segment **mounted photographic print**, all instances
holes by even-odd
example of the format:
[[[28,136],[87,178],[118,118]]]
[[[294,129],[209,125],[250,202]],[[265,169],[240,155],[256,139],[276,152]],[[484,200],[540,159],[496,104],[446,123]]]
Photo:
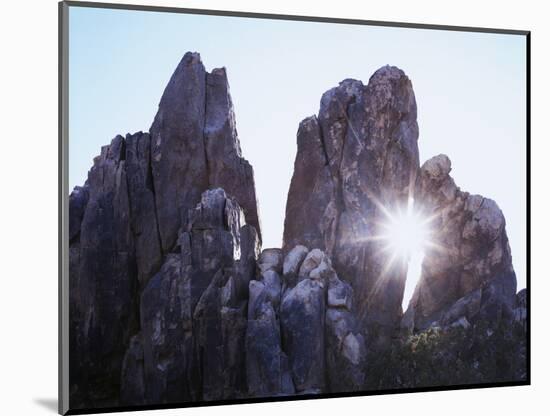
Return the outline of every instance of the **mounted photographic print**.
[[[503,386],[529,384],[529,31],[470,28],[75,2],[61,2],[60,17],[60,413],[86,413]]]

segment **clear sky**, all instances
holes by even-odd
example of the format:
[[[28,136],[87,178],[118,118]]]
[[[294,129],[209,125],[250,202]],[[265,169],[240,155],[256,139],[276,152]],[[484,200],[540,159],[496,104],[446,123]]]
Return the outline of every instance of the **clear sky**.
[[[286,199],[295,158],[297,126],[302,119],[318,112],[321,94],[346,78],[356,78],[366,83],[375,70],[386,64],[395,65],[404,70],[412,81],[418,108],[420,163],[435,155],[445,152],[453,162],[452,177],[463,190],[494,199],[504,212],[519,288],[525,287],[526,265],[526,98],[525,37],[519,36],[335,24],[175,14],[70,7],[69,183],[71,188],[84,182],[94,156],[117,134],[149,129],[165,86],[183,54],[188,51],[198,51],[207,70],[225,66],[228,74],[243,154],[254,167],[264,242],[264,247],[281,247]]]

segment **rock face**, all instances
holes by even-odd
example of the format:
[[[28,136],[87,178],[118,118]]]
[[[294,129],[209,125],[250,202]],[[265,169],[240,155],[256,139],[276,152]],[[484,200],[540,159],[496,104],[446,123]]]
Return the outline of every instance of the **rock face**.
[[[232,298],[247,299],[249,282],[241,276],[255,273],[255,251],[260,232],[252,167],[242,156],[235,126],[235,119],[225,69],[206,72],[198,54],[190,52],[184,56],[166,87],[150,132],[116,136],[95,160],[84,186],[75,188],[69,199],[71,354],[71,404],[76,407],[118,404],[122,396],[130,398],[140,394],[138,385],[120,385],[123,361],[129,365],[123,369],[130,374],[145,372],[145,381],[154,373],[160,384],[147,390],[147,400],[169,401],[197,397],[209,397],[200,385],[195,391],[188,386],[176,395],[175,390],[186,382],[172,380],[184,366],[187,372],[201,371],[201,366],[189,368],[189,348],[181,346],[180,354],[188,360],[173,369],[164,355],[172,347],[180,350],[179,342],[190,343],[185,320],[177,320],[177,326],[182,332],[170,344],[154,349],[143,336],[146,329],[157,334],[144,320],[144,311],[151,320],[163,311],[162,319],[168,321],[192,314],[205,291],[217,292],[209,286],[219,268],[233,267],[234,260],[246,256],[231,279]],[[244,360],[237,357],[237,348],[244,348],[244,335],[246,331],[246,304],[218,307],[217,314],[224,317],[222,329],[231,342],[239,338],[242,345],[233,344],[224,359],[241,368],[238,380],[226,381],[222,393],[212,392],[213,397],[228,397],[236,383],[244,384]],[[154,277],[157,285],[176,285],[180,295],[190,286],[187,310],[164,309],[147,288]],[[212,199],[201,215],[201,196],[206,190],[223,187],[230,197],[221,189],[206,195]],[[167,371],[147,366],[155,354]],[[242,314],[241,327],[231,320],[230,315]],[[170,286],[163,295],[174,298],[176,288]],[[140,364],[141,348],[148,359]],[[205,329],[211,317],[203,317]],[[229,220],[223,210],[234,216]],[[199,334],[192,333],[193,343]],[[188,275],[192,263],[194,274]]]
[[[207,73],[197,53],[185,54],[166,87],[150,131],[115,137],[95,159],[84,186],[75,188],[69,197],[70,404],[72,409],[160,404],[431,386],[526,380],[527,376],[527,292],[516,293],[516,281],[502,213],[494,201],[459,190],[450,176],[450,159],[440,154],[419,168],[415,98],[410,80],[397,67],[382,67],[367,83],[347,79],[323,95],[318,116],[306,118],[299,126],[297,155],[287,202],[283,247],[262,249],[252,166],[242,157],[225,68]],[[406,260],[392,261],[379,238],[381,222],[408,204],[411,196],[426,217],[431,218],[433,249],[426,252],[421,278],[405,315],[401,308],[407,269]]]
[[[128,194],[130,205],[131,228],[135,237],[135,245],[137,264],[138,278],[141,288],[145,287],[150,277],[159,269],[162,258],[162,252],[156,212],[154,186],[151,168],[151,139],[148,133],[139,132],[133,135],[128,134],[125,141],[126,145],[126,165],[128,188]]]
[[[281,249],[266,249],[261,254],[258,260],[259,275],[257,280],[251,280],[249,284],[249,294],[246,348],[246,363],[248,391],[252,397],[267,397],[277,395],[293,394],[295,390],[289,368],[288,359],[282,348],[281,339],[280,305],[282,288],[281,275],[283,259]]]
[[[470,382],[486,382],[492,373],[498,380],[521,379],[525,373],[524,330],[517,332],[516,327],[525,328],[525,309],[516,298],[516,280],[506,233],[504,216],[494,201],[460,191],[449,175],[451,165],[447,156],[439,155],[419,167],[417,140],[416,105],[411,83],[400,69],[385,66],[377,71],[365,87],[360,81],[345,80],[322,96],[319,115],[304,119],[298,129],[296,159],[286,207],[283,251],[287,255],[284,266],[285,284],[299,289],[306,285],[297,266],[308,254],[304,246],[325,250],[338,275],[353,288],[355,305],[360,317],[359,334],[364,338],[369,352],[364,384],[352,382],[346,385],[362,385],[366,388],[387,388],[423,385],[422,381],[391,366],[397,363],[405,369],[409,358],[414,362],[418,357],[394,357],[404,351],[397,347],[411,337],[424,337],[431,328],[443,328],[444,333],[459,328],[467,333],[454,340],[452,345],[460,345],[459,353],[474,366],[498,357],[519,370],[510,372],[485,369],[472,373],[456,370],[461,377],[438,381],[443,384]],[[407,267],[406,261],[391,261],[380,238],[380,225],[410,202],[430,220],[435,248],[427,251],[421,278],[405,316],[401,308]],[[468,338],[490,351],[483,358],[468,345]],[[519,346],[504,360],[505,350],[495,344],[509,345],[512,339]],[[450,358],[452,347],[442,341],[441,346],[447,351],[431,351]],[[345,286],[338,285],[340,305],[346,304]],[[361,366],[344,364],[342,373],[348,375]],[[334,325],[333,335],[341,342],[347,336]],[[492,338],[484,331],[488,324],[500,336]],[[326,315],[328,322],[339,322],[330,310]],[[437,386],[437,375],[432,372],[426,378]],[[328,367],[338,361],[329,357],[325,363]],[[450,359],[439,362],[443,366],[451,364]],[[331,385],[331,391],[337,391],[341,386]],[[323,342],[330,342],[329,330]],[[301,302],[316,304],[309,298]],[[310,297],[314,291],[310,289],[305,292]],[[350,337],[348,345],[354,344]]]
[[[242,157],[235,125],[235,119],[225,69],[214,69],[211,74],[207,73],[197,53],[186,53],[172,76],[161,99],[158,112],[150,129],[151,139],[151,163],[157,210],[158,225],[163,252],[170,252],[175,245],[179,229],[187,226],[188,211],[194,207],[205,189],[217,187],[222,187],[230,194],[235,196],[243,208],[248,223],[254,226],[260,236],[257,207],[252,167]]]
[[[138,325],[138,310],[135,296],[137,289],[135,253],[135,241],[131,230],[128,191],[125,164],[125,140],[118,135],[109,145],[102,148],[101,155],[95,158],[93,166],[89,172],[86,186],[88,197],[87,203],[82,203],[76,212],[79,216],[85,204],[84,212],[78,232],[74,231],[70,254],[71,269],[76,272],[70,279],[71,302],[70,311],[72,324],[71,331],[75,347],[71,349],[70,360],[79,368],[75,377],[74,397],[84,402],[92,402],[107,405],[113,404],[113,397],[118,396],[122,358],[131,336]],[[80,199],[82,190],[77,189],[70,199]]]
[[[427,161],[422,167],[418,176],[416,196],[422,203],[422,208],[428,217],[433,218],[430,225],[435,231],[431,238],[435,246],[426,253],[421,276],[405,317],[405,325],[413,330],[424,329],[435,323],[448,324],[463,317],[469,322],[477,318],[479,314],[485,315],[483,319],[496,323],[502,318],[502,314],[510,314],[515,305],[516,278],[512,265],[512,259],[505,228],[505,218],[495,202],[489,199],[463,192],[457,187],[449,174],[451,170],[451,161],[444,155],[439,155]]]
[[[122,364],[120,399],[120,404],[126,406],[146,404],[146,391],[145,386],[144,363],[143,341],[140,335],[136,335],[131,339]]]
[[[415,199],[419,202],[418,207],[430,221],[432,243],[425,254],[421,276],[401,324],[404,334],[394,342],[381,364],[372,366],[368,386],[372,388],[402,388],[447,385],[489,383],[525,380],[527,376],[527,348],[525,290],[516,295],[516,278],[505,228],[504,216],[494,201],[461,191],[450,176],[451,162],[447,156],[439,155],[427,161],[419,171],[416,184]]]
[[[292,377],[297,391],[307,393],[318,393],[323,391],[325,387],[324,344],[324,334],[325,296],[323,283],[313,279],[305,278],[285,294],[281,307],[283,348],[289,352]],[[304,326],[304,322],[309,323]]]
[[[284,276],[285,286],[280,309],[283,349],[288,356],[293,383],[297,393],[317,393],[327,391],[331,392],[360,390],[363,385],[365,376],[364,367],[366,356],[365,341],[360,333],[355,315],[352,311],[353,289],[339,279],[327,255],[319,249],[314,249],[303,255],[305,247],[297,246],[289,252],[284,262]]]
[[[352,304],[353,290],[350,285],[339,279],[327,255],[319,249],[308,250],[305,246],[295,246],[283,260],[282,251],[278,249],[268,249],[263,251],[258,260],[259,271],[257,279],[250,281],[249,294],[246,358],[249,394],[253,397],[263,397],[294,394],[316,394],[326,392],[347,392],[360,390],[364,387],[365,377],[366,347]]]
[[[249,262],[254,262],[257,255],[257,240],[254,228],[244,224],[244,217],[238,204],[220,188],[206,191],[189,219],[190,231],[180,233],[180,253],[168,254],[160,271],[150,280],[141,297],[141,337],[143,341],[145,398],[148,403],[165,403],[196,400],[215,400],[239,397],[244,394],[246,383],[244,358],[246,326],[247,285],[251,278]]]
[[[334,392],[341,392],[358,391],[364,389],[366,378],[366,343],[352,308],[353,291],[350,285],[338,279],[335,273],[330,273],[328,281],[328,298],[325,322],[327,380],[329,391]]]
[[[379,233],[376,225],[385,219],[384,209],[391,212],[406,203],[414,185],[418,166],[416,104],[411,82],[401,70],[388,66],[380,69],[372,76],[367,86],[356,80],[345,80],[322,96],[319,115],[307,118],[300,124],[297,140],[298,146],[293,175],[287,201],[284,234],[284,249],[285,253],[298,244],[325,250],[332,260],[337,273],[352,285],[355,291],[355,302],[362,319],[373,333],[381,333],[376,338],[384,336],[399,324],[406,272],[404,267],[386,268],[387,256],[380,253],[380,243],[372,239]]]

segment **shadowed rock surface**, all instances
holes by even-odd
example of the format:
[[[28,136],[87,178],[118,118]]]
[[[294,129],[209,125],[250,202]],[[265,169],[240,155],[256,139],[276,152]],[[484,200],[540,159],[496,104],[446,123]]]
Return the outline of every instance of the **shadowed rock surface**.
[[[142,345],[142,357],[136,357],[136,348],[131,345],[124,362],[123,373],[135,373],[134,369],[143,361],[143,381],[123,378],[123,392],[136,391],[135,386],[145,385],[144,402],[148,404],[203,400],[217,400],[241,397],[246,391],[245,354],[244,356],[247,317],[246,308],[248,297],[247,285],[256,270],[249,265],[254,264],[258,254],[258,242],[254,228],[244,224],[244,217],[238,204],[220,188],[203,192],[201,201],[191,213],[189,221],[190,230],[179,235],[180,251],[167,256],[159,272],[151,279],[141,295],[141,331],[138,336]]]
[[[86,187],[89,195],[78,235],[71,241],[71,269],[76,272],[70,279],[71,302],[70,306],[71,322],[71,337],[74,343],[70,353],[70,359],[77,370],[72,380],[74,395],[78,401],[106,406],[114,405],[119,394],[122,359],[131,336],[138,326],[138,306],[136,302],[138,283],[136,276],[135,243],[130,224],[128,189],[125,165],[125,140],[118,135],[109,145],[102,148],[101,155],[95,158],[93,167],[89,171]]]
[[[162,252],[155,203],[155,197],[151,166],[151,142],[149,133],[140,132],[133,135],[126,135],[126,166],[130,207],[131,227],[135,238],[138,278],[141,288],[145,287],[150,277],[159,269],[162,258]]]
[[[189,210],[195,206],[204,190],[215,187],[222,187],[237,198],[244,209],[247,220],[260,233],[252,168],[242,156],[235,126],[235,120],[225,69],[214,69],[211,74],[207,73],[197,53],[186,53],[172,76],[162,96],[157,114],[150,130],[151,138],[151,160],[159,229],[163,252],[170,252],[175,244],[180,227],[185,229]]]
[[[339,279],[327,255],[319,249],[314,249],[308,252],[305,247],[298,246],[285,257],[284,268],[285,291],[282,296],[281,309],[282,346],[290,361],[290,367],[293,381],[297,393],[316,393],[360,390],[364,386],[366,349],[364,339],[360,333],[352,307],[353,290],[349,285]],[[293,274],[298,270],[297,277]]]
[[[143,323],[143,313],[140,309],[140,297],[154,275],[160,273],[168,282],[185,271],[175,257],[187,242],[187,256],[201,263],[192,277],[190,308],[195,305],[209,285],[217,266],[239,255],[243,244],[251,257],[241,267],[249,274],[255,272],[255,264],[249,263],[260,233],[252,167],[242,156],[235,126],[235,119],[225,69],[214,69],[211,74],[206,72],[198,54],[187,52],[174,72],[162,96],[157,114],[149,132],[116,137],[95,160],[84,186],[75,188],[69,199],[70,277],[71,407],[87,407],[116,405],[120,399],[121,365],[131,337]],[[221,186],[234,198],[230,204],[244,207],[244,217],[231,219],[231,227],[246,218],[249,224],[243,233],[248,240],[241,245],[238,226],[228,234],[219,228],[204,228],[210,219],[191,215],[205,190]],[[164,390],[161,384],[177,385],[166,370],[153,391],[149,388],[147,400],[182,400],[178,394]],[[247,296],[248,283],[240,281],[240,276],[233,276],[235,293],[240,297]],[[247,329],[225,323],[226,337],[239,330],[243,335]],[[128,357],[129,362],[139,354],[135,341]],[[224,312],[227,322],[234,309],[228,308]],[[223,248],[233,247],[229,252],[219,251],[220,243]],[[142,338],[146,356],[148,349],[147,340]],[[131,388],[127,386],[126,397],[132,397]],[[218,202],[225,204],[226,198],[218,196]],[[191,393],[184,389],[181,394],[191,397]],[[227,359],[236,359],[234,350]],[[196,221],[195,226],[189,223],[190,217]],[[161,311],[151,311],[151,318]],[[145,365],[145,374],[152,373]],[[171,347],[181,349],[177,343]]]
[[[143,344],[141,334],[133,336],[125,354],[122,366],[121,379],[120,404],[124,406],[139,405],[146,404],[146,395],[144,367],[144,359]]]
[[[288,358],[282,349],[280,314],[280,307],[282,291],[281,275],[283,259],[281,249],[265,249],[258,258],[258,273],[257,280],[251,280],[249,284],[249,292],[248,315],[246,347],[246,362],[248,389],[249,394],[254,397],[267,397],[277,395],[293,394],[295,389],[289,367]]]

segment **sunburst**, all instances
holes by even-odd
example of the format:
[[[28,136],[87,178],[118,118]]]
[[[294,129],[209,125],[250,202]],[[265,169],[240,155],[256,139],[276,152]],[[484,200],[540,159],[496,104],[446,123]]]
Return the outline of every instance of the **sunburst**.
[[[384,221],[379,224],[379,233],[377,239],[385,242],[383,250],[390,252],[393,259],[400,259],[407,262],[411,256],[419,253],[423,253],[427,248],[436,244],[432,241],[433,231],[431,225],[433,221],[434,217],[425,217],[419,209],[415,209],[414,199],[409,197],[405,208],[399,207],[393,213],[386,209],[382,210],[385,216]]]
[[[376,204],[382,214],[381,220],[376,223],[375,234],[365,239],[376,243],[379,248],[376,254],[381,259],[381,270],[370,296],[374,296],[385,286],[384,282],[396,273],[400,275],[400,270],[406,270],[407,274],[403,306],[407,304],[417,284],[421,274],[421,267],[425,254],[429,251],[443,252],[444,248],[437,242],[435,226],[434,222],[440,213],[435,211],[430,215],[426,215],[420,204],[416,204],[411,194],[406,203],[393,209],[388,208],[377,199],[370,195],[370,200]]]

